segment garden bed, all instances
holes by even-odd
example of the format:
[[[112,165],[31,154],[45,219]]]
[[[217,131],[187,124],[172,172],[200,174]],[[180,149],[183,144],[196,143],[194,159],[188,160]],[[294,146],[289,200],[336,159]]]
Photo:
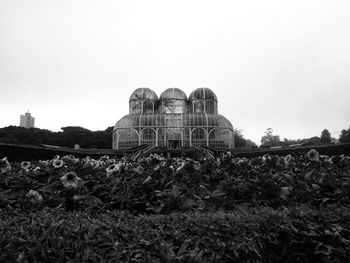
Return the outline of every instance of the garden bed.
[[[228,153],[214,159],[166,158],[155,154],[135,161],[124,158],[111,158],[107,156],[95,159],[89,157],[79,158],[70,155],[58,156],[49,160],[14,162],[6,158],[0,159],[1,176],[0,181],[0,262],[65,262],[69,261],[112,262],[312,262],[346,262],[350,256],[350,158],[343,155],[327,156],[311,150],[307,153],[282,156],[266,154],[260,157],[249,158],[237,158]]]

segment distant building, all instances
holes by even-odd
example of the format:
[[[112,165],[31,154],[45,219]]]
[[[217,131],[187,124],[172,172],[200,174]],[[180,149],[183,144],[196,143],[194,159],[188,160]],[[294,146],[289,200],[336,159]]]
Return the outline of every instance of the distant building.
[[[30,115],[29,110],[25,114],[20,116],[20,127],[29,128],[33,128],[34,126],[35,118]]]

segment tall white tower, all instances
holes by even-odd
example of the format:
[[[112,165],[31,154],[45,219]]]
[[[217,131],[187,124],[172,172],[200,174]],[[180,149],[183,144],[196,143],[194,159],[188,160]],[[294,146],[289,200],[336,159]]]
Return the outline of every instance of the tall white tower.
[[[33,128],[34,126],[35,118],[31,116],[30,111],[29,113],[29,109],[25,114],[20,116],[20,127],[29,128]]]

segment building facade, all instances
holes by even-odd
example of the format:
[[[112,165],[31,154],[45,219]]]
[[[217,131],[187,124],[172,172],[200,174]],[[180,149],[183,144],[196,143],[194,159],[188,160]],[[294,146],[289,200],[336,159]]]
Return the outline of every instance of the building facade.
[[[193,91],[188,98],[186,94],[181,90],[177,88],[169,88],[162,93],[159,98],[155,92],[148,88],[137,88],[131,95],[129,101],[129,114],[125,116],[115,124],[113,132],[113,149],[130,149],[141,145],[162,146],[173,148],[192,146],[207,146],[219,149],[225,149],[234,148],[234,130],[232,124],[223,116],[218,113],[218,103],[217,98],[213,91],[208,88],[200,88]]]
[[[30,115],[29,111],[24,114],[25,115],[20,115],[20,127],[29,128],[33,128],[35,124],[35,118]]]

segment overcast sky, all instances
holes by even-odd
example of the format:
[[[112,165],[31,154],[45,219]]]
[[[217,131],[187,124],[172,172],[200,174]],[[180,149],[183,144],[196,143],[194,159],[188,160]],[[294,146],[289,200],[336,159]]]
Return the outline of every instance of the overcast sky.
[[[325,127],[338,139],[340,130],[350,126],[350,1],[322,0],[229,1],[212,0],[185,1],[146,0],[135,1],[39,0],[0,0],[0,127],[19,124],[20,115],[29,110],[36,119],[35,127],[56,131],[65,126],[81,126],[91,130],[103,130],[113,125],[128,112],[128,101],[131,93],[138,87],[149,87],[159,95],[166,89],[172,87],[180,88],[188,95],[196,88],[207,87],[213,90],[218,98],[219,113],[229,119],[235,128],[243,130],[245,137],[259,143],[266,129],[270,127],[282,138],[306,138],[319,135]]]

